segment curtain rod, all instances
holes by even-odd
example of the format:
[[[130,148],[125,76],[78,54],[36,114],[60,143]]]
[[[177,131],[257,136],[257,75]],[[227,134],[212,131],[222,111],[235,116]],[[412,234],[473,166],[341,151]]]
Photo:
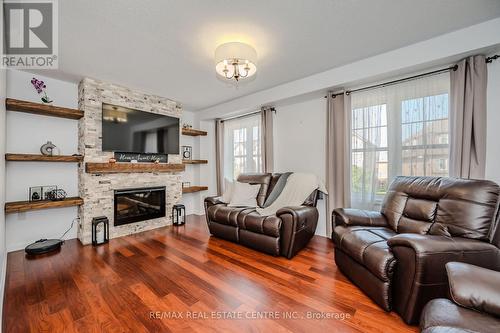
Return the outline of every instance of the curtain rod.
[[[337,95],[344,94],[348,95],[352,93],[372,89],[382,87],[393,85],[397,83],[415,79],[418,78],[437,74],[446,72],[451,70],[455,71],[458,69],[458,65],[454,65],[449,67],[412,76],[383,83],[369,86],[352,90],[347,90],[343,92],[333,93],[332,96],[334,99]],[[500,55],[494,55],[490,57],[487,57],[485,60],[486,63],[491,63],[496,59],[500,58]],[[324,97],[327,98],[327,96]]]
[[[424,73],[408,77],[403,78],[382,83],[373,85],[352,90],[348,90],[341,92],[331,94],[333,99],[338,95],[344,94],[348,95],[354,92],[356,92],[368,90],[388,86],[393,85],[398,83],[407,81],[427,76],[435,75],[441,73],[447,72],[452,70],[454,71],[458,69],[458,65],[453,66],[449,67]],[[329,96],[325,96],[326,99]]]
[[[391,81],[379,84],[377,84],[365,87],[352,90],[349,90],[345,91],[345,94],[348,95],[354,92],[364,91],[367,90],[393,85],[398,83],[407,81],[427,76],[430,76],[450,71],[456,71],[458,68],[458,64],[453,66],[437,70],[424,73],[408,77]]]
[[[492,63],[494,59],[495,60],[497,59],[500,58],[500,55],[496,54],[495,55],[488,57],[485,59],[486,63]]]
[[[258,111],[254,111],[250,112],[240,115],[230,117],[221,119],[218,119],[222,122],[229,120],[231,120],[245,117],[260,113],[263,111],[261,110],[256,110]],[[270,107],[271,111],[276,112],[275,108],[274,107]]]

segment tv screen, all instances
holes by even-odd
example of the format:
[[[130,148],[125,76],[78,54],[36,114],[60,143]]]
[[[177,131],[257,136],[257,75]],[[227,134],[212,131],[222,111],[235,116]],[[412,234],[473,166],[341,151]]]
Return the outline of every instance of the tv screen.
[[[166,154],[179,154],[179,118],[152,113],[109,104],[103,103],[102,108],[102,150],[105,151]]]

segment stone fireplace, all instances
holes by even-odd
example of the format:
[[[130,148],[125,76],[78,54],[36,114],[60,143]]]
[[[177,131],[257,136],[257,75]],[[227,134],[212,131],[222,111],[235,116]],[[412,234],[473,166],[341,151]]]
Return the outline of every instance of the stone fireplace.
[[[171,224],[171,210],[173,205],[180,202],[182,193],[180,172],[152,172],[90,173],[86,172],[85,164],[91,162],[107,163],[114,153],[102,151],[102,103],[117,105],[149,112],[178,117],[182,116],[182,109],[179,103],[166,98],[142,93],[121,86],[92,79],[86,78],[79,83],[79,109],[84,111],[84,117],[79,120],[79,153],[84,155],[84,162],[79,165],[79,193],[85,202],[79,207],[80,225],[78,231],[78,238],[84,244],[91,244],[91,222],[93,217],[100,216],[107,216],[110,222],[110,238],[114,238],[160,227]],[[136,202],[136,207],[129,208],[136,211],[136,216],[124,223],[122,219],[115,221],[115,195],[139,189],[164,189],[163,209],[151,214],[151,219],[137,220],[145,217],[139,211],[145,212],[148,203]],[[181,155],[168,155],[168,163],[182,163]],[[139,196],[130,198],[128,204],[143,197]],[[152,203],[151,208],[159,203],[156,198]]]

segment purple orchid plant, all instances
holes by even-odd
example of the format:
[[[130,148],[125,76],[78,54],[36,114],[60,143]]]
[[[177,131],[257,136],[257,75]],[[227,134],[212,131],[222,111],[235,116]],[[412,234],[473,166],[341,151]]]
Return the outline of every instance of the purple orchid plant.
[[[47,95],[46,90],[45,92],[46,86],[44,82],[35,78],[32,78],[31,83],[34,87],[39,95],[40,94],[44,93],[43,94],[41,98],[42,102],[47,104],[52,102]]]

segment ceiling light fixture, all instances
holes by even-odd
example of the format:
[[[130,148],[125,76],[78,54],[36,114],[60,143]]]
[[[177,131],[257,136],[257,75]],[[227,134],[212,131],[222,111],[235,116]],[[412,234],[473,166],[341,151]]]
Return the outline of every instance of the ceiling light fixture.
[[[217,74],[223,78],[230,80],[234,79],[237,82],[244,78],[248,78],[256,74],[257,69],[256,65],[257,59],[257,55],[256,50],[252,47],[250,45],[238,42],[230,42],[218,46],[215,52],[216,68]]]

